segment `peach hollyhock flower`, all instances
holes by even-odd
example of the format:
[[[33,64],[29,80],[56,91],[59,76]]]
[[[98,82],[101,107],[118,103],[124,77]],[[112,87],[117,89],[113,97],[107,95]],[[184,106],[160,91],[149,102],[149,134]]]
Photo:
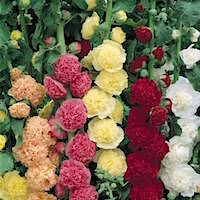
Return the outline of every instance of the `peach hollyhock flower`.
[[[47,158],[43,160],[41,164],[36,167],[34,166],[29,167],[28,170],[25,175],[27,179],[27,181],[29,188],[35,191],[47,191],[51,189],[52,187],[56,185],[58,178],[56,174],[55,175],[56,170],[56,166],[52,164],[52,162]]]
[[[21,70],[18,69],[18,68],[14,68],[10,70],[10,76],[12,81],[14,81],[20,78],[21,76],[21,72],[22,74]]]
[[[14,104],[11,106],[9,108],[10,115],[14,118],[20,118],[18,119],[22,118],[25,118],[29,116],[30,112],[30,107],[26,104],[22,102],[17,102],[19,103]]]
[[[59,167],[61,157],[61,153],[57,152],[57,150],[55,146],[50,146],[49,148],[48,157],[52,163],[53,164],[57,167]]]
[[[36,80],[29,75],[22,75],[22,76],[12,83],[12,87],[9,91],[8,93],[14,98],[18,101],[26,99],[30,101],[33,107],[37,107],[40,103],[41,104],[44,98],[45,94],[44,87],[40,84],[37,83]]]
[[[31,192],[27,200],[56,200],[57,199],[54,195],[50,194],[49,194],[46,192],[37,192],[33,191],[35,192]]]

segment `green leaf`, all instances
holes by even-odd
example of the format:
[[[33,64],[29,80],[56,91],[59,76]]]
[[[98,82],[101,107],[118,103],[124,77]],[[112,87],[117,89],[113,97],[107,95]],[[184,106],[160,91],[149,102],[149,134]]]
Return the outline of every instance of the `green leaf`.
[[[134,8],[135,2],[135,0],[125,0],[127,1],[122,0],[118,0],[114,5],[113,8],[113,12],[116,12],[120,10],[123,10],[128,13],[132,13]]]
[[[50,101],[40,110],[38,115],[42,118],[49,119],[53,110],[54,106],[54,101],[52,100]]]
[[[13,170],[14,166],[13,158],[11,154],[9,153],[4,153],[0,152],[0,175],[3,175],[5,172]]]
[[[53,51],[49,51],[46,56],[48,59],[47,60],[47,64],[50,65],[54,64],[57,59],[59,58],[60,54],[60,52],[56,50],[51,50]]]
[[[43,31],[43,27],[41,21],[39,21],[36,26],[36,28],[32,38],[32,44],[34,49],[37,49],[37,45],[40,43],[41,39],[41,35]]]
[[[11,122],[11,128],[15,135],[16,141],[16,146],[18,146],[22,144],[23,140],[23,129],[25,120],[24,119],[20,120],[16,119],[12,119]]]
[[[0,133],[3,134],[7,133],[10,129],[10,118],[8,112],[8,111],[4,102],[2,101],[0,101]]]
[[[40,16],[42,9],[45,3],[45,0],[31,0],[32,7],[34,10],[37,16]]]
[[[84,1],[86,0],[72,0],[72,3],[77,6],[77,7],[81,9],[86,10],[88,6],[86,2]]]
[[[4,43],[7,42],[10,38],[10,34],[8,28],[6,24],[2,22],[0,22],[0,47],[4,45],[2,44],[6,44]]]
[[[1,0],[0,3],[0,15],[4,15],[9,14],[10,10],[11,12],[12,6],[12,2],[8,0]]]

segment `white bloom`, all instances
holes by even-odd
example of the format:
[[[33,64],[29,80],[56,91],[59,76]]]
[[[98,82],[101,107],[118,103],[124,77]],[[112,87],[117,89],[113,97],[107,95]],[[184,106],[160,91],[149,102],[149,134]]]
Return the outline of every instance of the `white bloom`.
[[[191,39],[190,37],[191,41],[192,42],[197,42],[200,35],[200,32],[196,29],[192,27],[190,30],[191,32]]]
[[[194,90],[193,87],[189,81],[185,78],[181,76],[179,76],[179,80],[174,84],[171,84],[169,88],[167,89],[166,93],[166,97],[171,99],[172,103],[173,103],[172,108],[173,113],[177,116],[183,118],[191,118],[196,112],[200,104],[200,93]]]
[[[162,162],[163,165],[167,167],[172,166],[175,164],[187,164],[191,159],[193,151],[193,142],[190,140],[181,136],[174,136],[174,137],[170,139],[169,144],[169,151]]]
[[[172,37],[175,41],[179,36],[180,38],[181,32],[179,30],[176,29],[172,31]]]
[[[191,45],[186,49],[184,49],[179,52],[181,53],[179,53],[181,58],[186,66],[187,69],[191,69],[193,65],[199,61],[200,61],[200,50],[193,48],[192,49],[193,45]]]
[[[180,192],[182,196],[185,197],[192,197],[197,190],[200,184],[200,175],[196,173],[192,167],[186,164],[178,164],[168,168],[163,167],[160,171],[160,177],[164,184],[166,189],[177,194],[177,196]]]
[[[180,119],[177,121],[182,130],[182,135],[180,136],[182,136],[189,139],[195,144],[200,141],[200,138],[198,132],[198,128],[200,125],[200,117],[194,116],[195,117],[188,118],[184,118]]]

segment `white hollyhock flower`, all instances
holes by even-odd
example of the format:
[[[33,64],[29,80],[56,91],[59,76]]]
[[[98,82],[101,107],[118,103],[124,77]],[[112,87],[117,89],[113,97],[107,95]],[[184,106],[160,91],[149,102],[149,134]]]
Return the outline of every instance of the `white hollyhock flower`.
[[[173,136],[175,137],[171,138],[168,144],[169,146],[169,151],[165,157],[162,162],[163,165],[167,167],[172,166],[175,164],[182,164],[187,163],[191,160],[193,151],[193,142],[190,140],[181,136]]]
[[[169,190],[169,191],[177,194],[177,196],[180,192],[182,196],[185,197],[192,197],[197,190],[200,185],[200,175],[196,173],[192,167],[186,164],[180,164],[176,165],[172,165],[174,166],[168,168],[162,167],[160,171],[160,177],[165,186],[165,188]]]
[[[196,113],[197,109],[200,105],[200,93],[194,90],[193,87],[189,81],[185,78],[181,76],[179,76],[179,80],[174,84],[171,84],[169,88],[167,88],[166,95],[167,98],[170,98],[173,104],[172,106],[172,110],[175,115],[182,118],[191,118]]]
[[[191,41],[192,42],[197,42],[200,35],[200,32],[196,29],[192,27],[190,30],[191,32],[191,39],[190,37]]]
[[[189,139],[190,140],[195,144],[200,141],[200,138],[198,133],[198,129],[200,125],[200,117],[194,116],[195,117],[187,118],[182,118],[177,121],[177,122],[181,128],[182,129],[182,133],[181,136],[182,136]]]
[[[191,69],[193,65],[199,61],[200,61],[200,50],[193,48],[192,49],[193,45],[191,45],[186,49],[184,49],[179,52],[181,53],[179,53],[181,58],[186,66],[187,69]]]
[[[172,31],[172,37],[175,41],[179,36],[180,38],[181,32],[179,30],[175,29]]]

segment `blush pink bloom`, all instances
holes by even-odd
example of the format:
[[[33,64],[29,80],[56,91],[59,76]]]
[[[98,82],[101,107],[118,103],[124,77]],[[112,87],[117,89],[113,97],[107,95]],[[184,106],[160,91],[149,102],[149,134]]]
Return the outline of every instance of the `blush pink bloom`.
[[[73,96],[76,97],[82,97],[88,92],[91,87],[92,81],[88,73],[89,72],[82,72],[81,74],[77,75],[74,81],[72,82],[71,82],[70,86],[70,90]]]
[[[81,187],[89,185],[91,179],[91,175],[89,169],[84,166],[84,164],[78,161],[72,160],[66,160],[64,161],[63,161],[60,172],[60,180],[59,178],[60,184],[61,184],[65,187],[71,189],[76,187]]]
[[[85,186],[87,187],[83,187],[72,189],[70,192],[69,200],[97,200],[98,198],[98,194],[95,187],[93,186]]]
[[[51,131],[50,132],[52,137],[54,137],[58,139],[66,139],[67,137],[67,133],[62,130],[58,125],[56,121],[55,116],[52,116],[50,120],[48,122],[50,126]]]
[[[55,192],[57,197],[60,198],[64,197],[66,189],[62,184],[58,183],[57,183],[55,187]]]
[[[78,133],[67,145],[65,151],[66,155],[71,159],[79,161],[86,165],[88,165],[93,159],[96,153],[96,145],[94,142],[90,141],[87,134],[85,133],[78,132]]]
[[[54,67],[54,74],[56,79],[61,82],[65,84],[68,84],[74,80],[77,75],[81,73],[81,65],[79,61],[78,62],[78,57],[77,57],[72,54],[63,54],[65,55],[61,55],[59,59],[55,62]]]
[[[50,76],[46,76],[44,79],[44,84],[46,93],[50,96],[50,98],[54,100],[61,99],[66,96],[67,92],[65,88],[62,84],[51,77]]]
[[[74,131],[78,129],[84,127],[82,126],[86,123],[87,115],[87,110],[85,105],[81,99],[77,99],[73,98],[71,99],[69,99],[63,102],[59,109],[57,111],[55,116],[56,118],[56,120],[61,127],[62,128],[67,131]]]

